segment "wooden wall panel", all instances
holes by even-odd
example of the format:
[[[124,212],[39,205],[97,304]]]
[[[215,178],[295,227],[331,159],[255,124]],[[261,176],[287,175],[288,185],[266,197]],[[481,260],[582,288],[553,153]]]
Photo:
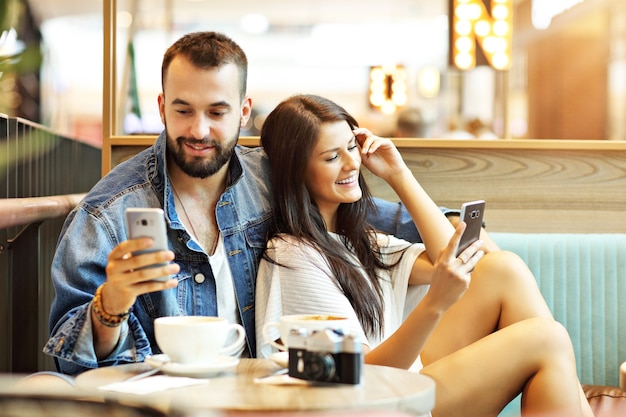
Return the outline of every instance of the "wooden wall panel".
[[[460,208],[461,202],[484,198],[487,202],[485,220],[489,230],[507,232],[545,232],[626,233],[626,142],[582,140],[467,140],[435,139],[394,139],[411,170],[437,204],[453,208]],[[152,143],[155,137],[136,138],[132,143],[121,139],[113,148],[113,166]],[[385,182],[367,172],[366,177],[374,195],[393,201],[398,201],[397,196]],[[245,146],[258,146],[259,137],[241,137],[239,143]]]
[[[574,29],[547,30],[545,35],[528,44],[527,48],[528,98],[528,137],[539,139],[606,139],[607,135],[608,89],[607,70],[610,40],[607,15],[603,13],[595,13],[578,21]]]
[[[416,177],[438,205],[459,209],[462,202],[484,198],[487,203],[485,219],[489,230],[507,232],[579,232],[626,233],[626,150],[602,149],[531,149],[517,148],[497,148],[401,148],[402,154]],[[391,188],[368,172],[368,183],[375,195],[394,201],[399,200]]]

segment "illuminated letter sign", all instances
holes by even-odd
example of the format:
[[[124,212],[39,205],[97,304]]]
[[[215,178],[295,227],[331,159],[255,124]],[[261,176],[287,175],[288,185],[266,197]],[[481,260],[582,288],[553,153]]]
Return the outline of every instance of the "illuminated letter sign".
[[[370,76],[369,99],[371,107],[379,109],[384,113],[389,114],[393,113],[397,107],[404,106],[407,101],[407,91],[406,72],[403,66],[396,65],[384,65],[370,68]]]
[[[458,68],[464,70],[473,68],[476,64],[476,45],[479,45],[489,65],[498,70],[508,70],[511,65],[512,43],[512,28],[513,0],[491,0],[491,14],[489,14],[483,0],[450,0],[450,43],[451,63]]]

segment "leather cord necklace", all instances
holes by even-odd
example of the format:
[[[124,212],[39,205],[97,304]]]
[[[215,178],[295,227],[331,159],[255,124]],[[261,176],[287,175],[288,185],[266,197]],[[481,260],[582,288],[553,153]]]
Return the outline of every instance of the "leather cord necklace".
[[[201,243],[198,233],[196,232],[192,221],[186,210],[185,206],[171,179],[170,178],[170,183],[175,196],[178,201],[179,201],[184,214],[191,229],[193,236],[192,236],[197,242]],[[206,248],[211,256],[215,250],[219,236],[219,232],[212,238],[211,247]]]

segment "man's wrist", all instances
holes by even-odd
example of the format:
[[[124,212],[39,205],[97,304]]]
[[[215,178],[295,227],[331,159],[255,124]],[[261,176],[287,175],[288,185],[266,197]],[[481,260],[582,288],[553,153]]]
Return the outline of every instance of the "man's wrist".
[[[103,306],[102,301],[102,291],[106,283],[102,283],[97,289],[92,302],[92,310],[95,316],[99,322],[108,327],[117,327],[127,320],[130,315],[130,309],[120,314],[111,314],[106,311]]]

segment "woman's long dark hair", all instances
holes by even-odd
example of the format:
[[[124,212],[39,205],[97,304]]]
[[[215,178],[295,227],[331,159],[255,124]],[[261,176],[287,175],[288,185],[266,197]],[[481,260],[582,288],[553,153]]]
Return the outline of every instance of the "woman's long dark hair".
[[[343,240],[343,244],[332,238],[327,232],[324,220],[316,204],[311,198],[305,183],[305,172],[314,147],[319,139],[322,125],[344,120],[353,129],[358,127],[357,121],[340,106],[330,100],[314,95],[296,95],[282,102],[267,116],[261,131],[261,142],[269,158],[272,175],[274,210],[274,222],[269,231],[269,239],[283,233],[296,237],[300,241],[313,247],[325,256],[330,266],[331,272],[353,307],[361,324],[368,335],[381,335],[383,330],[383,302],[381,286],[376,274],[377,268],[388,269],[393,265],[386,265],[382,262],[377,242],[374,237],[373,229],[366,221],[368,212],[375,210],[371,195],[361,173],[358,180],[362,193],[362,198],[356,202],[340,204],[337,215],[337,232]],[[360,262],[367,278],[365,279],[358,265],[353,262],[347,247],[351,248]],[[265,258],[274,263],[266,252]]]

